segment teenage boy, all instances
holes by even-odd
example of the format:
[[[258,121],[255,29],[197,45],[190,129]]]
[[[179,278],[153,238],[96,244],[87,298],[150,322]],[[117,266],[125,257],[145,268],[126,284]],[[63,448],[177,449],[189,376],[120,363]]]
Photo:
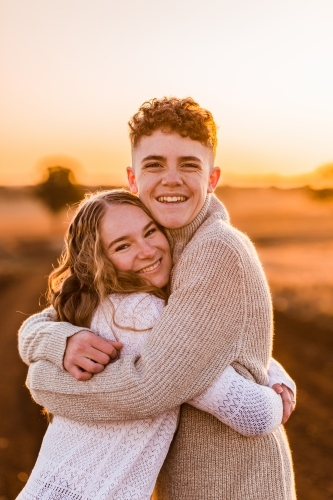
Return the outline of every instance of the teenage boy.
[[[248,238],[231,226],[225,208],[212,193],[218,183],[220,171],[214,164],[216,145],[216,127],[212,115],[190,99],[165,98],[146,102],[130,122],[133,166],[128,169],[128,179],[132,193],[137,193],[157,221],[165,227],[172,251],[174,265],[168,303],[139,358],[130,357],[105,365],[116,353],[114,347],[91,333],[69,324],[52,322],[52,310],[47,310],[27,320],[20,332],[20,350],[22,358],[30,364],[28,385],[36,400],[52,413],[87,422],[146,418],[155,416],[192,398],[206,389],[230,363],[240,374],[261,384],[267,385],[267,369],[272,346],[272,312],[270,295],[264,274],[255,251]],[[245,438],[211,416],[183,403],[178,429],[157,483],[158,499],[237,500],[290,500],[295,498],[292,467],[288,444],[282,427],[262,438]],[[90,378],[92,373],[100,372],[87,383],[78,382],[63,370],[63,366],[80,381]],[[287,389],[283,389],[288,413],[292,405]]]

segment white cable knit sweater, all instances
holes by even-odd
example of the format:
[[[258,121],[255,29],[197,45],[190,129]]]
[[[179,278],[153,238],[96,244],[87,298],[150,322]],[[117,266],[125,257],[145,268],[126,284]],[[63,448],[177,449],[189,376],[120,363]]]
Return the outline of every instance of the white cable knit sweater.
[[[17,500],[91,500],[149,500],[158,474],[164,461],[176,428],[179,412],[179,407],[150,419],[98,424],[81,423],[61,417],[55,416],[46,433],[36,465],[27,484],[19,496]],[[246,436],[262,435],[272,431],[280,425],[282,417],[282,399],[272,390],[245,379],[229,365],[223,373],[204,393],[192,400],[190,404],[210,413],[226,424]],[[164,307],[164,301],[152,295],[138,293],[134,294],[109,296],[115,308],[116,325],[106,303],[99,307],[94,316],[91,328],[106,339],[119,339],[125,344],[120,356],[139,355],[150,331],[158,319]],[[286,379],[283,371],[273,362],[272,367],[280,381]]]

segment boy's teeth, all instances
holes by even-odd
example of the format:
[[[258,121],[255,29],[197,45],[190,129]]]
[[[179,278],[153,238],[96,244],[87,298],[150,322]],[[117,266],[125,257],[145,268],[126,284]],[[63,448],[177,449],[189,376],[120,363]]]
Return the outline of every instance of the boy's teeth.
[[[182,202],[186,201],[186,198],[182,196],[166,196],[168,197],[163,196],[158,198],[158,201],[167,203],[171,203]]]
[[[155,269],[159,266],[161,259],[159,260],[154,264],[150,266],[140,270],[139,273],[142,273],[149,272]]]

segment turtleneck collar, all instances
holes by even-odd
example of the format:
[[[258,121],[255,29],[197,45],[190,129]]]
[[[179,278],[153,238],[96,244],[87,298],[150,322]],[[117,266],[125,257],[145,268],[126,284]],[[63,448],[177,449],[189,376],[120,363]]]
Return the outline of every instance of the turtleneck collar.
[[[199,228],[211,215],[215,215],[222,220],[229,223],[229,216],[223,204],[212,194],[208,194],[206,198],[203,206],[197,216],[189,224],[177,229],[165,229],[166,233],[171,249],[173,256],[174,264],[177,262],[180,255],[193,236]]]

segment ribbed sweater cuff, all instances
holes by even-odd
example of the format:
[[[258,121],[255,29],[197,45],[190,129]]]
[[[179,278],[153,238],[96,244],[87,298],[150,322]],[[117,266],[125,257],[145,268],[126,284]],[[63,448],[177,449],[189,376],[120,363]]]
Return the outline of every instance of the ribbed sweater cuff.
[[[58,323],[54,323],[52,334],[48,336],[48,341],[45,347],[44,358],[56,365],[60,368],[63,368],[63,360],[67,344],[67,339],[76,333],[83,330],[89,330],[86,328],[72,325],[63,321]]]

